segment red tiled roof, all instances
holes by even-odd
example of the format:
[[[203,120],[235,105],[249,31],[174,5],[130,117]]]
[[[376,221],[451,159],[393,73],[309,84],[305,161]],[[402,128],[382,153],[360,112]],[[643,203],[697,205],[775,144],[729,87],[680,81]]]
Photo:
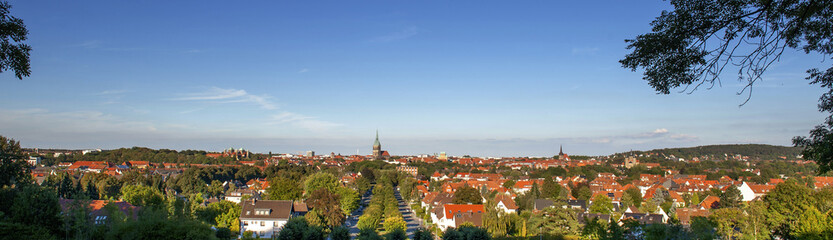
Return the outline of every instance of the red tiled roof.
[[[453,215],[456,213],[469,212],[480,212],[480,213],[484,212],[484,206],[481,204],[448,204],[444,205],[444,214],[447,220],[448,219],[453,219]]]

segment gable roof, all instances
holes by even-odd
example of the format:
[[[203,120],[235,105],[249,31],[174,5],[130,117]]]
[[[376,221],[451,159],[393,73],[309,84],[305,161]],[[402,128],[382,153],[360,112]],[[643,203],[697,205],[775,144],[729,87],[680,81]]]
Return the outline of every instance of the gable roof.
[[[453,219],[454,214],[459,213],[470,212],[474,213],[476,212],[483,213],[484,211],[484,206],[481,204],[448,204],[444,205],[444,211],[446,219]]]
[[[554,205],[554,203],[552,200],[544,199],[535,199],[534,202],[534,210],[542,210],[546,208]]]

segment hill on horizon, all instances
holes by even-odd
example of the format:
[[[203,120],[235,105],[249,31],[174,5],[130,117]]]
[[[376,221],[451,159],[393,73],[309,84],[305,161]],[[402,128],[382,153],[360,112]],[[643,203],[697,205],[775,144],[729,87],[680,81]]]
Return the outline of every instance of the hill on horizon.
[[[760,144],[722,144],[718,145],[710,145],[682,148],[672,148],[656,149],[645,151],[633,151],[620,154],[655,154],[661,157],[669,157],[672,155],[678,158],[690,159],[694,157],[702,158],[706,157],[713,160],[721,160],[739,155],[748,157],[753,160],[771,160],[780,159],[793,160],[798,159],[802,148],[798,147],[794,147]]]

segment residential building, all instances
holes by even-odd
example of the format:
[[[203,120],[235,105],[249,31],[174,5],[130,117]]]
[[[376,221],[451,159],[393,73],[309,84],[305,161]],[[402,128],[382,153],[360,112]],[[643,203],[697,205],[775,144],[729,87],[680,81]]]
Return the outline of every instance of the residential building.
[[[244,232],[249,231],[253,232],[257,238],[271,238],[277,235],[283,227],[293,215],[293,201],[283,200],[248,200],[242,203],[241,215],[239,216],[241,237]]]

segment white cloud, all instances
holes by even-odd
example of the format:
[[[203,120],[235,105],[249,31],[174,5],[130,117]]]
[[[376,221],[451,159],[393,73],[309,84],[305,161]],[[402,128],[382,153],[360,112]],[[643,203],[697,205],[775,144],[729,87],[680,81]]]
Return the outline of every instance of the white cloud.
[[[327,131],[332,129],[336,127],[342,126],[342,124],[334,123],[317,119],[317,118],[294,113],[288,112],[282,112],[271,116],[272,124],[289,124],[293,126],[313,131]]]
[[[601,48],[595,47],[585,47],[581,48],[577,47],[573,47],[571,52],[572,52],[573,55],[592,55],[599,51],[600,49]]]
[[[187,96],[172,99],[172,100],[187,101],[215,101],[223,103],[253,103],[265,109],[273,110],[277,108],[275,104],[269,100],[272,96],[264,95],[253,95],[244,90],[232,89],[226,89],[215,87],[213,87],[208,90],[203,92],[184,94]]]
[[[300,73],[304,73],[309,72],[309,69],[305,68],[302,69],[297,72]]]
[[[388,34],[383,36],[377,37],[372,40],[374,42],[388,42],[407,39],[417,35],[419,31],[417,27],[412,26],[407,28],[406,28],[399,31]]]

